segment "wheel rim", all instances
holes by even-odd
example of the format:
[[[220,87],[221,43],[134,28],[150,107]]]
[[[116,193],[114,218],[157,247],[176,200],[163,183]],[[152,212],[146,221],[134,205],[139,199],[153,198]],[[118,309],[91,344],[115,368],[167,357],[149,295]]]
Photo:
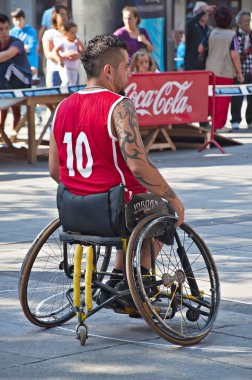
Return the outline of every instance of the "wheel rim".
[[[67,295],[72,287],[72,281],[74,258],[75,244],[71,245],[60,241],[60,234],[62,230],[60,221],[57,219],[44,228],[44,229],[35,240],[27,254],[21,269],[21,273],[19,287],[19,292],[21,304],[26,317],[33,323],[42,327],[51,327],[62,324],[73,317],[75,313]],[[99,248],[99,261],[97,264],[97,269],[106,270],[108,265],[111,252],[105,247]],[[82,273],[84,273],[85,263],[85,255],[82,264]],[[84,292],[81,292],[82,298],[81,302],[84,303]],[[104,276],[99,274],[98,277],[101,281]],[[69,295],[70,299],[72,294],[70,291]],[[67,256],[67,265],[65,264]]]
[[[172,246],[168,246],[155,240],[155,245],[159,244],[160,253],[155,261],[156,272],[154,284],[158,284],[157,286],[147,287],[148,279],[141,276],[141,252],[146,236],[149,236],[151,230],[155,225],[161,221],[166,221],[166,216],[152,221],[142,227],[138,232],[138,238],[131,244],[132,256],[132,260],[130,288],[134,300],[139,311],[148,324],[156,330],[162,337],[175,343],[188,344],[201,340],[210,330],[216,318],[219,302],[219,281],[215,266],[208,250],[201,238],[187,225],[182,225]],[[189,278],[187,268],[182,266],[181,262],[178,256],[178,241],[183,245],[191,266],[198,286],[198,294],[192,287],[192,279]],[[136,276],[132,275],[134,266],[135,268]]]

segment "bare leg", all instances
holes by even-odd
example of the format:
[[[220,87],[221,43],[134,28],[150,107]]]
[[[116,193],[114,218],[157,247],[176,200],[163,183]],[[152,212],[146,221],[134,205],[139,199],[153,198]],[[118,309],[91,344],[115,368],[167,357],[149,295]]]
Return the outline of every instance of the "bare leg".
[[[12,107],[13,115],[13,131],[14,131],[16,126],[20,120],[21,116],[21,107],[19,106],[14,106]]]
[[[117,250],[117,253],[115,259],[114,265],[114,269],[116,269],[122,271],[123,271],[124,264],[123,261],[123,252],[120,248],[120,250]]]
[[[148,239],[144,241],[144,242],[141,254],[141,266],[146,269],[149,270],[150,270],[151,266],[151,258],[150,245],[153,244],[153,247],[154,259],[156,259],[162,247],[162,243],[156,240],[156,239],[151,243],[150,239]]]
[[[1,110],[0,113],[0,128],[3,129],[4,129],[4,126],[6,119],[8,111],[9,110]]]
[[[141,266],[148,270],[151,268],[151,262],[150,243],[150,239],[149,239],[144,242],[142,250],[141,262]],[[120,270],[123,271],[123,264],[124,266],[123,259],[123,254],[122,250],[117,250],[117,253],[115,259],[114,265],[114,269]],[[158,240],[154,240],[154,258],[156,259],[161,249],[162,245],[162,243],[157,241]]]
[[[3,141],[6,141],[6,136],[4,132],[4,127],[8,111],[9,110],[1,110],[0,113],[0,135],[3,139]]]

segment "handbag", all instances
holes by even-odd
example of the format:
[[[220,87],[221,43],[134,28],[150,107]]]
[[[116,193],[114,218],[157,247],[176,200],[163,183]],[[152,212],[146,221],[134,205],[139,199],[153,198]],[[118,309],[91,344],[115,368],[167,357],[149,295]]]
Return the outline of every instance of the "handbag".
[[[64,231],[73,232],[88,235],[106,237],[123,236],[126,234],[125,211],[125,192],[123,183],[108,190],[107,192],[83,196],[71,193],[61,182],[58,186],[57,195],[57,204],[60,220],[63,227]]]

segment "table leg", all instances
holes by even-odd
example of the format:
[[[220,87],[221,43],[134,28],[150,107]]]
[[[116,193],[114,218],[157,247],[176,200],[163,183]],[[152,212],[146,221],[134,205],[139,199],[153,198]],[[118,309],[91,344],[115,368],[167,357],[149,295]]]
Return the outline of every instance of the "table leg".
[[[27,105],[27,110],[28,130],[28,153],[27,151],[28,159],[28,163],[32,164],[36,164],[37,162],[37,148],[35,132],[35,106],[33,105]]]
[[[4,131],[3,128],[0,128],[0,134],[2,137],[4,141],[8,146],[9,148],[13,148],[12,142],[11,141],[7,135]]]

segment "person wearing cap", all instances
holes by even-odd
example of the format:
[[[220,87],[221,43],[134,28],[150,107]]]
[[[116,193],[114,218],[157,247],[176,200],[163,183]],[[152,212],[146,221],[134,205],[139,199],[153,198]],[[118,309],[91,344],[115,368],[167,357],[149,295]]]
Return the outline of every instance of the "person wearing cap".
[[[202,55],[200,55],[198,51],[198,47],[210,32],[210,28],[207,23],[208,22],[209,14],[212,14],[215,10],[215,6],[210,6],[203,2],[197,1],[193,9],[193,17],[188,21],[186,26],[185,41],[184,70],[190,71],[191,70],[205,70],[205,59],[202,59]],[[200,122],[200,126],[206,128],[210,127],[208,122]]]
[[[37,41],[37,33],[35,29],[30,25],[26,24],[26,20],[24,11],[20,8],[16,8],[15,10],[11,12],[12,21],[14,26],[10,31],[10,35],[14,37],[18,38],[24,43],[24,47],[30,64],[33,75],[37,74],[38,68],[38,64]]]
[[[188,21],[186,28],[186,36],[185,41],[186,45],[186,49],[184,61],[184,66],[185,70],[205,70],[205,62],[199,55],[198,51],[198,47],[205,38],[209,33],[210,29],[207,23],[208,22],[209,14],[212,14],[215,10],[215,6],[208,5],[204,2],[197,1],[193,9],[193,15],[192,19]]]

